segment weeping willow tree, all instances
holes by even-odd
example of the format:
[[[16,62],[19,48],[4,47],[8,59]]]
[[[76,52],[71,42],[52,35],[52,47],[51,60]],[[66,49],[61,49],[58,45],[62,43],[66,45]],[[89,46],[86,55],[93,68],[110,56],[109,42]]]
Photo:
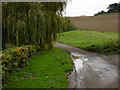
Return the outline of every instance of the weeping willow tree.
[[[66,3],[64,2],[43,2],[33,3],[25,2],[27,3],[19,2],[6,2],[2,4],[2,15],[3,21],[2,19],[3,27],[2,25],[3,31],[3,48],[6,48],[6,45],[10,44],[11,45],[19,46],[29,44],[38,45],[42,48],[46,47],[46,46],[51,48],[53,45],[53,43],[56,39],[56,35],[64,29],[65,25],[65,19],[63,22],[62,16],[62,12],[64,9],[66,5]]]

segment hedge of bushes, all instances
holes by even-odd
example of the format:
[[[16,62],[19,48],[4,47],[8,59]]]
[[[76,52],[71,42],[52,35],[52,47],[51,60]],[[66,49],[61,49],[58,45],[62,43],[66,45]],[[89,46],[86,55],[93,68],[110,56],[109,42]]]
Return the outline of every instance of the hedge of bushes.
[[[5,80],[6,81],[8,77],[9,77],[11,72],[18,69],[19,68],[21,68],[26,65],[26,63],[29,57],[30,59],[31,55],[32,55],[36,52],[37,52],[38,49],[39,51],[39,47],[37,47],[33,45],[26,45],[24,46],[13,48],[6,49],[2,51],[2,62],[1,60],[2,66],[2,76],[3,84]]]
[[[109,42],[101,44],[101,43],[89,45],[88,47],[82,48],[83,49],[90,51],[96,52],[104,54],[120,54],[120,42],[118,41],[113,41]]]

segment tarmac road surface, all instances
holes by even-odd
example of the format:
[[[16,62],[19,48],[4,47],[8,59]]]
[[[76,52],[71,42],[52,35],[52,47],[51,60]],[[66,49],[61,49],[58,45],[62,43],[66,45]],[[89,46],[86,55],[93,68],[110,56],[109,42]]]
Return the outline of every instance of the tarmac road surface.
[[[80,63],[79,61],[82,60],[78,57],[77,59],[73,58],[72,58],[74,65],[73,70],[69,76],[69,84],[68,88],[118,88],[118,68],[113,65],[109,63],[105,60],[102,58],[98,56],[97,57],[95,53],[93,53],[82,50],[81,49],[66,45],[58,43],[55,43],[55,46],[63,49],[70,53],[71,57],[74,53],[74,58],[76,53],[76,57],[82,55],[80,56],[84,56],[84,60]],[[79,65],[77,64],[81,63],[80,64],[80,66],[81,66],[82,63],[82,67],[81,67],[78,67]],[[77,69],[76,68],[77,66]]]

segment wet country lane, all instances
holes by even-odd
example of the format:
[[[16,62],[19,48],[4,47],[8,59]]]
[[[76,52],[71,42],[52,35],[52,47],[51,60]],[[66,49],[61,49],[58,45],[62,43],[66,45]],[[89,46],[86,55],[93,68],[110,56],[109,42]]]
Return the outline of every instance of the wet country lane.
[[[55,46],[63,49],[70,53],[71,58],[73,62],[73,70],[69,76],[69,88],[118,88],[118,68],[113,65],[109,63],[105,60],[102,58],[98,56],[94,53],[89,52],[82,50],[81,49],[66,45],[58,43],[55,43]]]

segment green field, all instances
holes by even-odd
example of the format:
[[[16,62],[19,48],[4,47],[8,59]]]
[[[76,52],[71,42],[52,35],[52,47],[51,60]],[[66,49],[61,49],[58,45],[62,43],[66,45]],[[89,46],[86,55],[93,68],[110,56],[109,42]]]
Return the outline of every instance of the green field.
[[[72,70],[72,61],[69,56],[68,53],[58,48],[53,48],[52,50],[48,50],[42,51],[33,56],[32,58],[28,60],[28,65],[19,70],[19,72],[16,72],[12,73],[10,78],[6,84],[4,84],[4,88],[67,88],[68,86],[67,77],[66,73]]]
[[[109,54],[117,54],[119,53],[120,55],[120,52],[118,42],[118,33],[114,32],[102,32],[98,31],[82,30],[73,30],[75,31],[65,32],[60,34],[60,36],[58,36],[57,41],[57,42],[73,46],[86,50],[100,53]]]

